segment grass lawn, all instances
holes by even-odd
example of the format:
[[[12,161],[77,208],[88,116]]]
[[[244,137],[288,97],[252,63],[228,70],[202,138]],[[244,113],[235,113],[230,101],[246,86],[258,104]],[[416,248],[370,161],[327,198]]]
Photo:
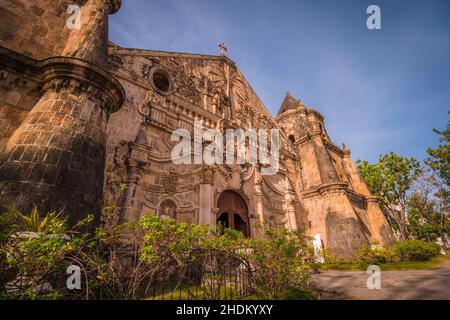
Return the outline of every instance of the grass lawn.
[[[196,300],[211,299],[212,295],[212,290],[217,290],[216,288],[207,287],[199,285],[185,283],[177,285],[173,283],[166,283],[164,287],[163,286],[159,286],[154,293],[149,294],[146,300]],[[233,285],[227,284],[227,286],[221,285],[218,291],[216,291],[215,296],[219,299],[227,300],[230,299],[234,299],[240,296],[240,299],[246,299],[248,297],[240,295],[238,291]],[[251,300],[251,296],[247,296],[250,298]]]
[[[205,290],[211,291],[211,288],[206,288],[203,286],[190,284],[182,284],[177,287],[175,285],[171,288],[167,285],[166,289],[158,288],[154,294],[149,294],[145,300],[207,300],[212,299],[211,292],[205,292]],[[229,286],[221,286],[215,297],[224,300],[257,300],[262,299],[255,294],[240,295],[238,291],[234,288]],[[317,299],[318,293],[312,291],[304,290],[299,288],[291,287],[286,290],[280,298],[283,300],[313,300]]]
[[[447,254],[434,257],[426,261],[406,261],[395,263],[388,263],[379,265],[381,270],[385,271],[392,270],[421,270],[434,269],[438,268],[448,262],[450,262],[450,251],[447,251]],[[321,265],[320,270],[366,270],[369,264],[359,264],[343,263],[341,264],[325,264]]]

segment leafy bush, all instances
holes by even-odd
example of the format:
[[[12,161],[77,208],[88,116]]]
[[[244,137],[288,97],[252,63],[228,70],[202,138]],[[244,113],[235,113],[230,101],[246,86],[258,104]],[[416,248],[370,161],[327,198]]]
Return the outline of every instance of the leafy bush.
[[[216,233],[212,233],[204,226],[188,224],[177,224],[174,220],[168,219],[161,220],[158,216],[149,215],[141,218],[140,222],[144,236],[145,244],[140,258],[148,261],[160,263],[164,259],[172,262],[164,264],[164,271],[172,270],[178,273],[182,273],[188,271],[190,267],[200,264],[206,268],[207,277],[203,276],[202,281],[203,295],[215,299],[220,293],[220,287],[229,280],[221,272],[222,268],[231,265],[239,266],[249,271],[250,275],[249,284],[255,289],[255,293],[259,298],[270,299],[280,298],[289,287],[295,287],[304,291],[309,291],[310,273],[306,263],[311,256],[311,251],[306,238],[302,232],[289,232],[285,230],[266,229],[266,239],[260,240],[253,240],[243,237],[241,232],[231,229],[221,229]]]
[[[295,287],[301,289],[305,289],[309,288],[310,282],[310,274],[306,262],[311,260],[312,252],[303,233],[299,232],[289,232],[285,230],[280,230],[268,229],[266,232],[266,239],[262,240],[253,240],[251,244],[252,250],[249,256],[250,263],[255,270],[254,276],[255,284],[255,288],[259,297],[265,299],[273,299],[280,298],[289,287]]]
[[[411,234],[417,239],[422,239],[432,241],[436,241],[439,236],[440,236],[438,228],[434,225],[430,223],[426,224],[423,224],[418,221],[412,219],[414,218],[410,217],[409,216],[410,228]]]
[[[375,264],[394,263],[404,261],[424,261],[440,254],[440,246],[435,243],[418,240],[404,240],[396,243],[396,245],[392,248],[372,248],[368,246],[363,246],[355,256],[354,263],[367,264]]]
[[[375,264],[375,265],[379,264],[399,262],[400,258],[394,250],[389,248],[373,248],[373,249],[369,246],[365,245],[360,248],[354,259],[354,263],[371,264]]]
[[[80,258],[87,254],[90,234],[84,233],[80,230],[93,220],[93,216],[88,216],[71,229],[67,226],[66,221],[52,215],[43,223],[33,212],[38,212],[33,210],[29,217],[25,215],[19,220],[21,224],[13,226],[3,240],[0,247],[0,254],[2,258],[3,269],[1,280],[2,291],[6,294],[6,298],[23,299],[31,299],[44,298],[55,299],[60,297],[64,294],[68,297],[78,298],[80,293],[84,296],[89,290],[82,292],[67,292],[66,281],[67,277],[66,270],[69,265],[74,264],[79,265]],[[32,218],[33,226],[39,226],[40,232],[28,231],[31,223],[26,218]],[[98,247],[95,242],[94,247]],[[89,288],[87,283],[85,288]]]
[[[428,242],[420,240],[405,240],[399,242],[395,245],[393,249],[402,261],[422,261],[430,259],[432,257],[440,255],[440,247],[437,243]]]
[[[269,229],[264,240],[253,240],[245,238],[240,231],[230,229],[220,230],[216,233],[211,232],[206,226],[182,223],[177,224],[174,219],[163,219],[155,215],[147,215],[134,222],[124,223],[108,233],[100,227],[93,233],[83,232],[82,229],[93,230],[88,225],[94,219],[91,215],[70,229],[63,218],[52,215],[43,225],[41,218],[36,217],[37,209],[29,216],[23,215],[18,225],[7,221],[8,228],[0,228],[1,234],[0,253],[2,272],[0,279],[0,296],[11,299],[139,299],[147,297],[153,283],[170,284],[176,287],[183,286],[186,275],[201,292],[200,296],[206,299],[217,299],[228,289],[234,290],[241,295],[236,288],[226,288],[230,281],[226,270],[236,270],[236,273],[250,290],[246,294],[255,295],[261,298],[274,299],[287,295],[291,297],[308,297],[311,254],[307,239],[303,234]],[[79,266],[82,273],[81,290],[68,290],[66,286],[67,275],[66,270],[69,265]],[[32,217],[34,227],[39,225],[39,232],[30,232],[28,218]],[[20,286],[13,290],[7,288],[10,283],[20,282]]]

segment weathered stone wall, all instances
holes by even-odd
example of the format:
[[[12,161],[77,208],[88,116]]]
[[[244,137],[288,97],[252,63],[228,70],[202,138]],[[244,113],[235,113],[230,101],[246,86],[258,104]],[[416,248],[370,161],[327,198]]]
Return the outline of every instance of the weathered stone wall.
[[[9,23],[0,27],[0,67],[3,83],[8,84],[7,95],[0,100],[3,105],[6,118],[2,122],[8,128],[2,140],[0,159],[0,202],[27,211],[35,203],[43,212],[64,209],[72,222],[92,212],[99,219],[103,189],[104,160],[106,137],[106,126],[109,115],[120,107],[124,99],[123,89],[113,77],[98,66],[105,66],[107,59],[107,15],[118,10],[121,1],[105,0],[87,0],[79,3],[81,10],[81,29],[67,29],[65,23],[67,19],[62,13],[67,7],[67,1],[5,1],[1,3],[1,13]]]
[[[0,69],[0,154],[4,149],[8,140],[29,112],[39,100],[41,95],[40,87],[40,83],[38,79],[32,75],[27,75],[15,70],[2,68],[4,69]]]
[[[0,3],[0,15],[2,22],[0,25],[0,46],[1,46],[35,59],[40,60],[53,56],[61,56],[71,31],[65,27],[68,16],[67,9],[68,6],[74,4],[74,1],[68,0],[2,0]]]

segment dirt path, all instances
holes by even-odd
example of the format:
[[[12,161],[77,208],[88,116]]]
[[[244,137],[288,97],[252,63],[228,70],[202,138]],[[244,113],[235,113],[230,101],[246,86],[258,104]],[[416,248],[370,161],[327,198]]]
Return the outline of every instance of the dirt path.
[[[313,276],[314,282],[317,288],[337,294],[335,297],[340,297],[350,299],[369,299],[367,300],[380,299],[398,300],[407,299],[417,299],[424,300],[429,299],[450,300],[450,260],[438,269],[428,270],[381,271],[381,290],[369,290],[366,285],[369,275],[364,271],[323,271],[319,274]]]

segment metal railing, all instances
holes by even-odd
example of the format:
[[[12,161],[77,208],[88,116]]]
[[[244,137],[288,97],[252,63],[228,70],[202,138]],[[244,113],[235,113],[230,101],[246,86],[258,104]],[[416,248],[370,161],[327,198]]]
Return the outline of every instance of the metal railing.
[[[147,299],[156,300],[236,300],[243,299],[253,294],[254,290],[252,283],[252,274],[251,269],[241,264],[230,264],[212,266],[204,264],[189,268],[186,272],[175,274],[163,279],[156,277],[152,279],[148,287],[147,294]]]

